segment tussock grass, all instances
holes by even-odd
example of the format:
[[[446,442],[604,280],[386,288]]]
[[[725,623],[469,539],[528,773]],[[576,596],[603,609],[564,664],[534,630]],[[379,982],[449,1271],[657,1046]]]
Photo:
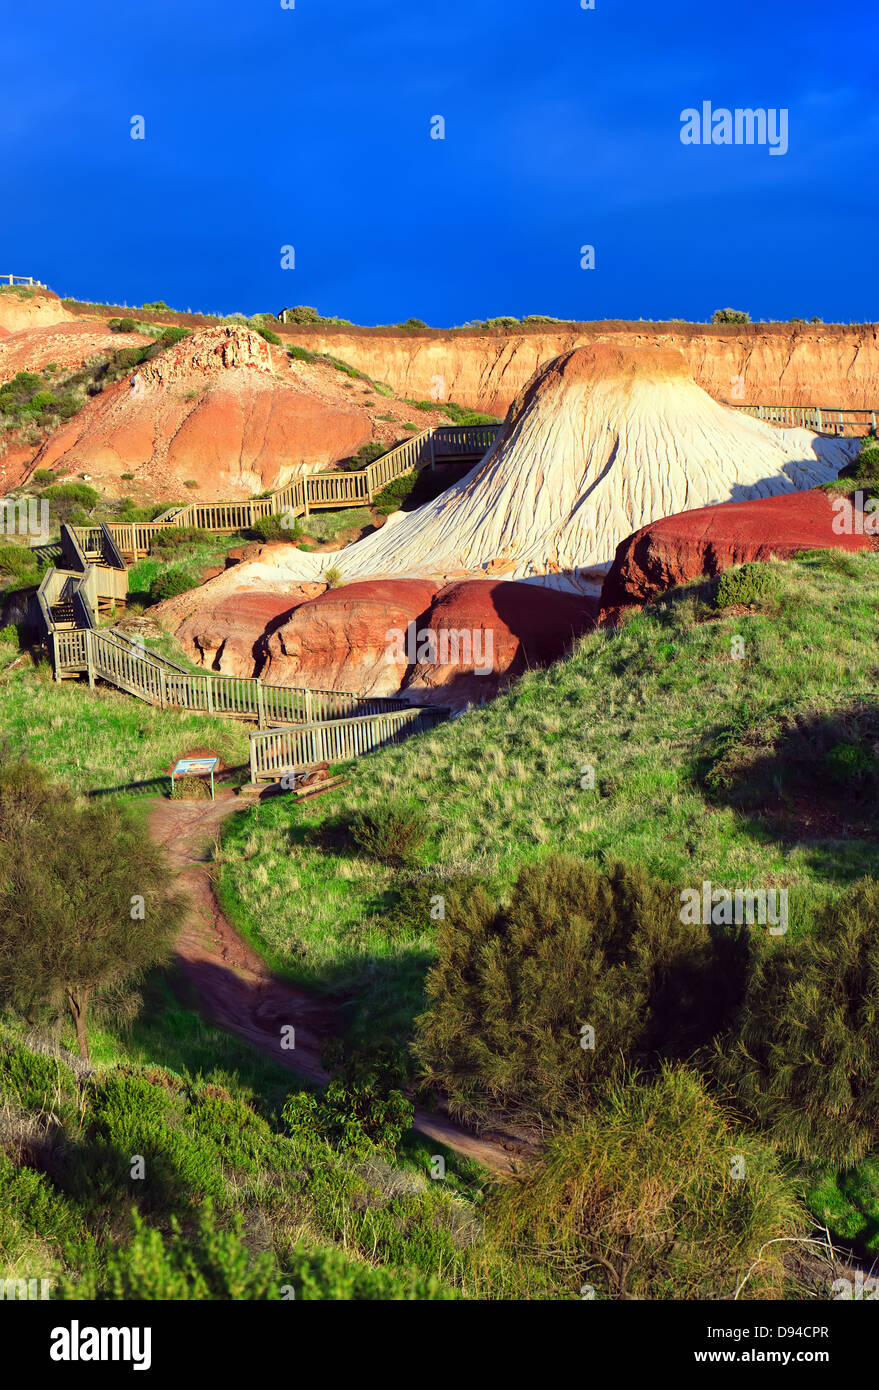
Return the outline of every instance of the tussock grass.
[[[165,774],[170,762],[188,747],[211,745],[229,766],[246,763],[248,756],[247,728],[230,719],[204,717],[177,710],[160,711],[128,695],[98,684],[92,692],[84,682],[53,682],[48,665],[18,669],[0,683],[4,757],[28,758],[75,791],[88,792],[119,789],[156,778],[165,778],[163,785],[143,788],[153,793],[170,787]]]
[[[737,718],[759,724],[775,710],[837,711],[860,698],[874,699],[879,677],[874,618],[879,594],[879,556],[868,552],[852,557],[856,578],[819,553],[772,568],[778,586],[771,611],[719,616],[710,605],[710,585],[676,591],[617,631],[598,631],[582,639],[575,654],[546,671],[528,674],[495,702],[355,764],[351,785],[308,805],[281,797],[256,806],[227,829],[218,876],[225,909],[276,966],[312,985],[352,991],[360,1018],[403,1026],[421,1006],[423,973],[433,954],[434,926],[426,912],[421,931],[402,944],[386,927],[387,909],[400,876],[349,846],[333,845],[311,833],[333,815],[354,815],[400,794],[424,808],[429,834],[413,872],[431,876],[478,874],[501,900],[523,864],[558,850],[601,862],[609,858],[640,865],[671,883],[789,889],[791,931],[807,930],[822,902],[865,873],[879,874],[879,841],[872,835],[842,837],[832,828],[800,822],[796,834],[727,803],[704,785],[708,760]],[[733,656],[735,637],[744,638],[743,660]]]

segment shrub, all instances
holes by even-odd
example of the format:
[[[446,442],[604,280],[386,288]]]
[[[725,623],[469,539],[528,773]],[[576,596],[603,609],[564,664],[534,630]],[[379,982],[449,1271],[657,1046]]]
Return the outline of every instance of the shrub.
[[[294,344],[287,347],[287,352],[289,357],[295,360],[300,360],[308,362],[312,362],[316,360],[316,354],[303,347]]]
[[[184,485],[187,489],[194,490],[198,490],[199,486],[198,480],[190,479],[189,480],[185,480]]]
[[[734,606],[763,606],[773,601],[778,595],[780,587],[778,576],[771,566],[758,562],[751,562],[726,571],[719,577],[714,599],[715,608],[722,609]]]
[[[715,1059],[718,1076],[732,1090],[741,1109],[770,1132],[784,1152],[849,1168],[879,1141],[879,1033],[874,1025],[879,1012],[879,882],[867,877],[824,908],[812,930],[797,937],[767,938],[757,953],[736,1029]]]
[[[872,435],[865,438],[856,458],[840,470],[839,477],[853,479],[860,483],[879,483],[879,439]]]
[[[183,567],[173,567],[154,577],[149,587],[148,596],[150,604],[155,604],[188,591],[197,586],[198,582],[194,575],[187,569]]]
[[[101,497],[97,491],[84,483],[69,482],[50,485],[41,491],[41,497],[49,501],[51,511],[58,522],[70,522],[79,508],[88,514],[98,503]]]
[[[374,497],[372,505],[374,511],[381,515],[389,515],[398,510],[413,492],[418,481],[419,475],[412,473],[395,478]]]
[[[88,1058],[86,1019],[89,1000],[100,992],[118,987],[166,957],[184,906],[171,888],[164,854],[118,806],[92,802],[81,806],[67,790],[53,786],[39,769],[20,763],[0,766],[0,859],[5,867],[0,882],[0,999],[26,1014],[50,1002],[59,1011],[69,1008],[81,1056]],[[136,916],[133,892],[137,893],[140,916]]]
[[[144,311],[159,312],[174,312],[168,304],[161,300],[159,301],[144,303],[141,307]]]
[[[717,324],[745,324],[751,322],[750,316],[747,312],[737,310],[730,308],[721,309],[715,310],[712,316],[712,323]]]
[[[25,547],[11,544],[0,544],[0,573],[7,574],[19,579],[23,579],[37,573],[35,558],[31,551]]]
[[[404,1132],[412,1125],[413,1107],[400,1090],[384,1088],[376,1078],[348,1083],[335,1077],[330,1083],[324,1096],[318,1097],[304,1092],[291,1095],[283,1107],[283,1117],[293,1137],[307,1135],[325,1140],[344,1150],[361,1157],[376,1149],[389,1153],[395,1151]]]
[[[648,1085],[630,1081],[612,1086],[601,1107],[549,1141],[547,1149],[522,1175],[499,1187],[486,1215],[491,1237],[524,1264],[531,1256],[547,1269],[558,1292],[577,1298],[586,1284],[608,1299],[730,1299],[747,1274],[744,1297],[785,1297],[784,1239],[806,1230],[805,1216],[767,1149],[735,1127],[697,1074],[682,1067],[667,1067]]]
[[[415,1051],[427,1083],[446,1092],[454,1112],[470,1118],[481,1118],[498,1106],[527,1120],[556,1120],[580,1111],[594,1099],[595,1091],[625,1065],[653,1065],[658,1055],[685,1057],[712,1038],[742,997],[748,949],[743,933],[730,930],[712,936],[708,928],[680,923],[680,893],[672,886],[619,864],[604,870],[558,854],[521,871],[505,907],[482,887],[459,894],[451,888],[436,933],[437,962],[426,977],[427,1010],[417,1021]]]
[[[258,518],[254,522],[251,529],[259,538],[266,542],[277,541],[284,541],[297,542],[304,533],[298,520],[290,512],[281,515],[271,514]],[[293,523],[285,526],[285,521]]]
[[[357,814],[352,824],[352,835],[356,844],[370,856],[383,864],[401,866],[412,862],[424,845],[428,830],[426,814],[416,803],[391,800]]]
[[[40,488],[51,484],[55,476],[54,472],[50,469],[36,469],[31,480],[36,487]]]
[[[331,565],[323,572],[322,577],[324,581],[330,589],[341,587],[344,581],[341,569],[337,566]]]
[[[127,317],[126,318],[110,320],[108,325],[113,331],[128,334],[133,333],[137,331],[137,325],[134,319]]]
[[[361,470],[388,452],[388,446],[378,441],[373,441],[361,446],[348,461],[347,467],[352,470]]]
[[[169,326],[164,329],[158,340],[159,345],[163,348],[171,347],[182,341],[189,336],[189,331],[181,326]]]
[[[193,545],[204,542],[210,538],[211,533],[201,528],[177,527],[170,526],[153,533],[150,543],[150,553],[171,554],[187,549]]]
[[[278,334],[267,328],[262,326],[257,326],[256,330],[264,340],[273,345],[280,346],[282,341]]]
[[[319,325],[323,321],[317,310],[309,306],[300,305],[283,310],[284,320],[287,324],[307,326]]]
[[[61,1300],[169,1300],[178,1301],[211,1300],[279,1300],[283,1281],[274,1256],[267,1252],[254,1254],[243,1239],[241,1219],[233,1221],[232,1229],[222,1230],[214,1216],[210,1203],[206,1203],[199,1215],[197,1236],[186,1238],[176,1217],[171,1218],[168,1240],[157,1230],[147,1227],[137,1212],[132,1213],[133,1235],[128,1247],[112,1250],[102,1271],[93,1266],[78,1279],[64,1278],[60,1291]]]

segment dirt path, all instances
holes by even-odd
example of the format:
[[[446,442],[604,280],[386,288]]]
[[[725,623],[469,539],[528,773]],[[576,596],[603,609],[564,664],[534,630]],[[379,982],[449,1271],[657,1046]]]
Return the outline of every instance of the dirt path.
[[[221,911],[213,891],[209,870],[211,842],[219,835],[224,819],[243,805],[231,792],[219,788],[215,802],[175,801],[158,797],[148,818],[151,835],[165,850],[192,905],[176,943],[180,964],[211,1018],[223,1029],[243,1038],[282,1065],[311,1081],[324,1082],[329,1078],[319,1059],[326,1040],[342,1030],[337,1006],[273,975],[258,953],[236,932]],[[416,1108],[413,1126],[419,1133],[477,1161],[493,1172],[508,1173],[520,1164],[528,1149],[519,1141],[506,1135],[480,1139],[444,1117]],[[291,1025],[295,1032],[295,1049],[282,1048],[283,1030]]]

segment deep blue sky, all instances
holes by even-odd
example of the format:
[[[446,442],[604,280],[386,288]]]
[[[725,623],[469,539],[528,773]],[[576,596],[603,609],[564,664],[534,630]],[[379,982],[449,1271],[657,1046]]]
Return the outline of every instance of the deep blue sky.
[[[275,0],[92,0],[6,7],[2,36],[0,272],[33,273],[63,295],[135,305],[158,297],[181,309],[250,313],[302,302],[362,323],[393,322],[413,315],[443,326],[492,315],[542,313],[571,318],[707,318],[717,306],[745,307],[756,318],[820,317],[839,321],[879,319],[875,252],[879,227],[879,10],[873,0],[741,0],[731,5],[685,0],[595,0],[594,12],[571,0],[299,0],[291,11]],[[680,112],[707,99],[715,106],[789,108],[790,150],[779,158],[763,147],[686,147],[680,143]],[[579,247],[595,245],[596,270],[580,270]],[[431,116],[446,118],[446,140],[429,139]],[[130,139],[131,116],[145,116],[146,140]],[[295,246],[296,270],[279,268],[284,244]]]

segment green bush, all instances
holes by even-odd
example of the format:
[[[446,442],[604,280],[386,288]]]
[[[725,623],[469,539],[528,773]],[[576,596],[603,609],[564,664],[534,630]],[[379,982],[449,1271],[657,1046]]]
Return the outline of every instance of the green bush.
[[[170,526],[153,533],[150,543],[150,553],[172,554],[204,542],[210,538],[211,533],[201,528],[193,527],[176,527]]]
[[[423,847],[428,833],[427,815],[417,803],[390,800],[381,805],[374,806],[357,814],[352,824],[352,835],[355,842],[363,851],[382,864],[401,866],[412,862]]]
[[[265,327],[260,326],[255,329],[264,340],[273,345],[280,346],[282,341],[278,334]]]
[[[681,924],[679,892],[671,885],[619,864],[603,870],[561,854],[522,869],[505,906],[482,887],[460,893],[450,888],[436,936],[437,962],[426,977],[427,1010],[417,1021],[415,1052],[427,1083],[447,1094],[453,1112],[475,1120],[498,1108],[537,1123],[578,1114],[593,1101],[596,1089],[625,1066],[654,1065],[658,1056],[685,1057],[709,1042],[741,1000],[749,948],[741,930],[712,935],[707,927]]]
[[[255,520],[251,529],[263,542],[284,541],[297,542],[304,533],[298,519],[293,519],[293,525],[284,526],[284,521],[291,519],[289,514],[283,515],[269,514]]]
[[[155,604],[171,598],[197,587],[198,581],[191,571],[183,567],[174,567],[167,570],[153,578],[148,591],[149,603]]]
[[[372,506],[374,511],[381,515],[389,515],[399,510],[415,489],[418,481],[419,475],[412,473],[395,478],[374,496]]]
[[[734,1125],[697,1074],[682,1067],[667,1067],[648,1085],[629,1081],[612,1086],[599,1109],[576,1120],[571,1128],[551,1138],[545,1151],[518,1177],[499,1186],[490,1202],[486,1224],[495,1241],[518,1260],[531,1259],[548,1272],[558,1295],[582,1298],[585,1286],[607,1299],[730,1299],[745,1279],[742,1297],[775,1299],[792,1296],[783,1261],[790,1248],[784,1238],[804,1233],[809,1223],[768,1149]]]
[[[0,544],[0,573],[10,575],[18,579],[30,578],[38,572],[35,557],[27,547],[10,544]]]
[[[746,324],[751,322],[750,315],[746,312],[728,308],[715,310],[712,316],[712,323],[717,324]]]
[[[189,330],[179,326],[169,326],[164,329],[161,334],[158,341],[161,347],[165,348],[173,346],[190,336]]]
[[[293,1137],[309,1136],[325,1140],[342,1150],[363,1156],[376,1149],[391,1154],[395,1151],[404,1132],[412,1125],[413,1107],[398,1089],[386,1089],[376,1078],[347,1084],[344,1080],[333,1078],[323,1096],[319,1097],[303,1092],[295,1093],[288,1098],[283,1109],[283,1117]]]
[[[722,609],[734,606],[766,606],[776,599],[780,590],[779,577],[771,566],[758,562],[751,562],[726,571],[718,579],[714,600],[715,608]]]
[[[274,1256],[268,1252],[253,1254],[243,1237],[240,1218],[232,1223],[231,1229],[222,1230],[209,1203],[199,1213],[197,1236],[188,1239],[175,1216],[171,1218],[168,1238],[145,1225],[139,1214],[133,1213],[133,1236],[128,1246],[111,1252],[101,1270],[95,1265],[78,1278],[63,1279],[59,1298],[66,1300],[185,1301],[208,1300],[238,1301],[247,1300],[280,1300],[283,1282]]]
[[[879,1011],[879,882],[865,877],[822,911],[815,926],[798,937],[761,938],[736,1029],[717,1052],[716,1067],[720,1080],[729,1087],[742,1111],[770,1132],[783,1152],[848,1168],[879,1144],[879,1032],[875,1026]]]
[[[289,357],[295,360],[299,360],[308,362],[312,362],[316,360],[316,354],[296,344],[287,346],[287,352]]]

